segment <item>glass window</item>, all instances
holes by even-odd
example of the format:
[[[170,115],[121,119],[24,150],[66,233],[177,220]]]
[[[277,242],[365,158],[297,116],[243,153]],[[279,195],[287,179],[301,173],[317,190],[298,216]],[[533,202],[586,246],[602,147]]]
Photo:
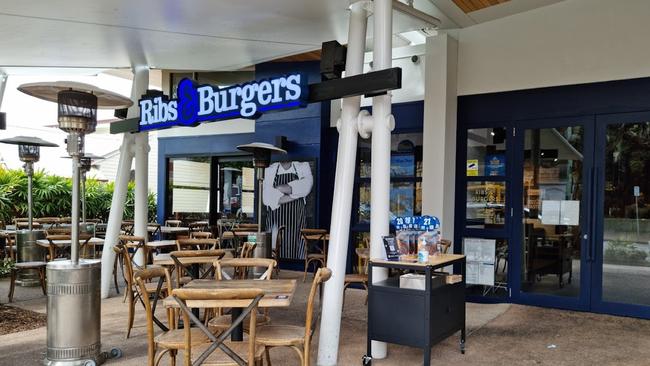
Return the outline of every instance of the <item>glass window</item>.
[[[255,211],[254,202],[255,180],[254,171],[251,160],[230,161],[219,161],[220,190],[220,203],[219,212],[228,215],[233,215],[241,212],[251,217]]]
[[[168,165],[169,173],[169,188],[168,201],[171,216],[181,219],[190,218],[195,218],[206,219],[209,212],[210,192],[210,177],[211,165],[209,157],[194,157],[190,158],[171,158]]]
[[[467,137],[467,161],[466,176],[505,176],[506,157],[505,153],[506,149],[506,129],[501,127],[493,128],[469,129]]]
[[[472,181],[467,183],[466,198],[466,228],[503,228],[505,221],[505,204],[506,182],[476,182]]]
[[[421,215],[422,201],[421,183],[422,167],[422,133],[406,133],[404,134],[392,134],[391,139],[391,169],[390,206],[391,216]],[[358,158],[360,179],[358,187],[359,200],[358,215],[358,223],[368,223],[370,219],[370,187],[371,165],[371,140],[359,140]]]

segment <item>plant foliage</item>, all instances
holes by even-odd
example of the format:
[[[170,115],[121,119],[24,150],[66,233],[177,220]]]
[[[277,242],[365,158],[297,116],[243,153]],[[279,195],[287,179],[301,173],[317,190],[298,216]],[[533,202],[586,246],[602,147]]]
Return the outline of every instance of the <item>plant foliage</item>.
[[[34,217],[63,217],[70,216],[71,208],[71,194],[72,186],[71,179],[54,175],[49,175],[42,171],[36,171],[33,178],[33,198],[34,204],[33,213]],[[0,220],[9,223],[16,217],[27,217],[27,177],[22,170],[0,169]],[[90,219],[100,219],[104,222],[108,220],[114,187],[113,182],[104,182],[89,178],[86,182],[86,217]],[[132,219],[134,214],[135,182],[129,182],[128,190],[123,219]],[[148,213],[149,221],[155,221],[156,215],[156,198],[154,193],[148,193]]]

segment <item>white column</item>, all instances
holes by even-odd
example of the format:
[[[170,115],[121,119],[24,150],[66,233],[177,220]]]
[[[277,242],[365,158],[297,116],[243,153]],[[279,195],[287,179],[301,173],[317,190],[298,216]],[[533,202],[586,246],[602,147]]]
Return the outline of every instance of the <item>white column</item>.
[[[324,286],[322,314],[319,342],[318,365],[336,365],[338,352],[344,281],[346,268],[355,168],[358,132],[357,127],[357,118],[359,114],[361,97],[343,98],[341,117],[337,122],[337,128],[339,132],[339,141],[337,155],[337,161],[332,209],[328,258],[327,265],[332,271],[332,277]],[[346,61],[345,77],[361,74],[363,70],[363,63],[368,12],[365,9],[365,2],[358,2],[351,5],[350,9],[349,32]]]
[[[107,226],[104,247],[102,253],[102,271],[101,294],[102,298],[108,298],[112,281],[113,275],[112,271],[115,258],[115,254],[112,249],[118,241],[126,198],[131,167],[134,155],[134,148],[135,138],[134,134],[127,133],[123,135],[123,140],[120,150],[120,157],[117,174],[114,185],[114,191]],[[134,75],[131,93],[131,98],[135,103],[129,110],[127,116],[130,118],[137,117],[139,113],[139,109],[137,102],[146,91],[148,79],[144,85],[138,84],[143,81]],[[134,74],[137,74],[137,67],[134,67]]]
[[[457,115],[457,56],[458,44],[456,40],[447,34],[441,34],[427,39],[426,48],[425,81],[424,116],[423,139],[425,143],[423,147],[423,187],[435,187],[435,189],[423,189],[423,214],[438,216],[442,222],[442,236],[447,239],[453,239],[454,227],[454,214],[456,147]]]
[[[394,120],[391,114],[391,92],[373,98],[373,123],[371,147],[371,179],[370,258],[386,258],[382,237],[389,234],[389,226],[390,214],[389,209],[390,177],[391,132],[394,127]],[[390,68],[392,64],[392,0],[374,0],[374,28],[373,71]],[[372,357],[379,359],[385,358],[387,354],[387,348],[384,342],[372,341]],[[387,268],[374,268],[372,274],[373,283],[385,280],[387,276]]]
[[[8,77],[6,74],[1,74],[0,72],[0,107],[1,107],[3,99],[5,89]]]
[[[148,221],[148,202],[147,198],[148,192],[148,160],[150,148],[148,141],[148,132],[135,133],[135,197],[134,220],[134,235],[144,237],[146,241],[148,237],[147,227]],[[141,95],[145,93],[148,87],[149,73],[149,69],[144,66],[136,66],[134,69],[134,84],[137,85]],[[135,263],[142,266],[145,262],[144,254],[142,250],[138,250],[134,258]]]

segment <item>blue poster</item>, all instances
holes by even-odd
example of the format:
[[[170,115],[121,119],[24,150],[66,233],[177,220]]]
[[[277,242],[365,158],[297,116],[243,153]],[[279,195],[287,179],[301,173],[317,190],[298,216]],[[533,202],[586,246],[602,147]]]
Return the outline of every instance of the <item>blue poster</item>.
[[[487,176],[506,176],[505,165],[505,154],[491,154],[486,156],[485,167],[485,171]]]

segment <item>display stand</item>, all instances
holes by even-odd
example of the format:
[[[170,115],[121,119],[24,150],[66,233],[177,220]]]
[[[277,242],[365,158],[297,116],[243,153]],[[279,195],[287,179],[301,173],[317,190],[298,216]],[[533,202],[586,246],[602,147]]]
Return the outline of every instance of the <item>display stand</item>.
[[[460,330],[460,350],[464,355],[466,330],[465,303],[465,281],[466,259],[464,255],[444,254],[439,256],[431,256],[428,263],[423,263],[400,261],[373,260],[369,262],[369,280],[367,354],[363,359],[365,365],[371,364],[371,341],[379,341],[420,348],[424,349],[424,366],[430,365],[431,347]],[[424,290],[400,288],[400,273],[407,271],[425,275]],[[432,276],[442,274],[434,271],[450,265],[455,265],[456,270],[463,278],[458,283],[448,284],[444,281],[432,280]],[[372,267],[381,267],[390,269],[390,275],[386,280],[372,284]]]

